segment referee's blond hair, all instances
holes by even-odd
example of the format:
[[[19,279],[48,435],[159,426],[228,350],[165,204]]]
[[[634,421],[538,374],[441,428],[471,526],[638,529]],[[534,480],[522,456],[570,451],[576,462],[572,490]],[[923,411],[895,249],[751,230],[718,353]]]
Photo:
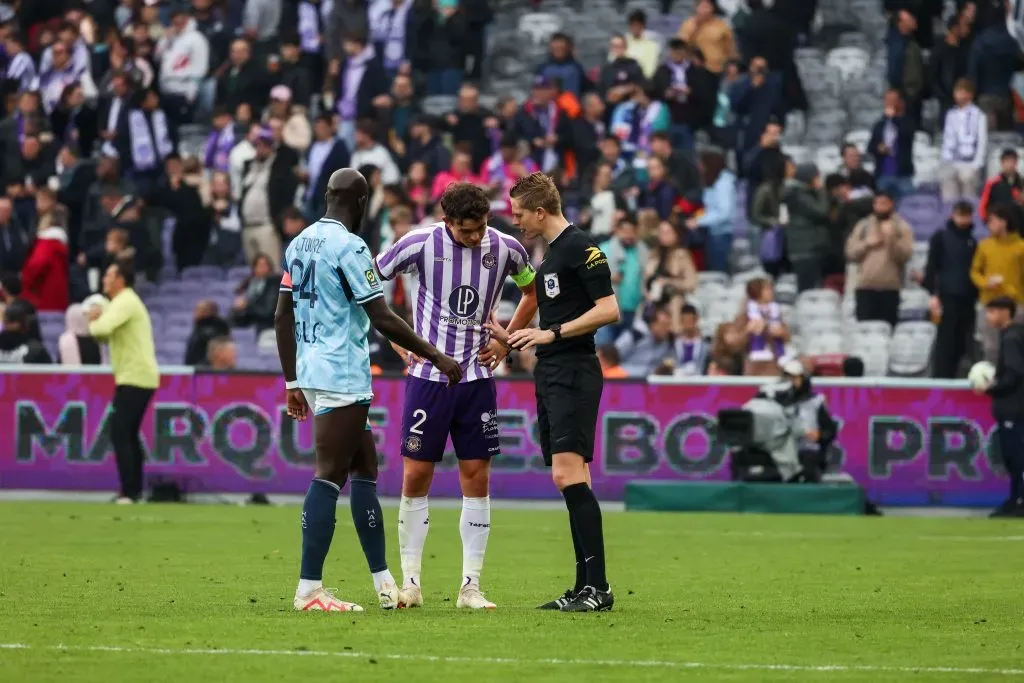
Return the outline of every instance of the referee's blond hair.
[[[528,211],[535,211],[539,209],[544,209],[546,213],[557,216],[561,214],[561,204],[559,191],[551,177],[541,172],[535,172],[516,181],[510,190],[510,198],[518,200],[520,207]]]

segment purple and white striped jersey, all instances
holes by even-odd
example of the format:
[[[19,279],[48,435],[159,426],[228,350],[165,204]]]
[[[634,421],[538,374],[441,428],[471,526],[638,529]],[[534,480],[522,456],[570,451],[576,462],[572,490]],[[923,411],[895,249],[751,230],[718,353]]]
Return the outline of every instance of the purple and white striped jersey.
[[[413,312],[414,327],[417,334],[460,363],[464,371],[463,382],[491,378],[492,372],[478,363],[478,354],[489,341],[489,333],[481,325],[488,320],[499,298],[504,280],[509,277],[522,288],[533,282],[535,275],[525,248],[515,239],[489,226],[478,248],[468,248],[456,243],[442,222],[410,232],[376,257],[376,264],[382,278],[390,280],[399,273],[418,273],[419,285]],[[410,370],[410,375],[432,381],[448,381],[431,363],[423,361]]]

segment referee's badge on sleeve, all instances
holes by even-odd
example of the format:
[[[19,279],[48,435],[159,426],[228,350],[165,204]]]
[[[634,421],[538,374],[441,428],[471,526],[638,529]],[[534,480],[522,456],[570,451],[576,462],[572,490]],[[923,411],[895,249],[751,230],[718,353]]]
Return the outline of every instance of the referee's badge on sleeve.
[[[545,275],[544,280],[544,286],[545,292],[548,298],[556,298],[560,293],[560,287],[558,275],[555,273]]]

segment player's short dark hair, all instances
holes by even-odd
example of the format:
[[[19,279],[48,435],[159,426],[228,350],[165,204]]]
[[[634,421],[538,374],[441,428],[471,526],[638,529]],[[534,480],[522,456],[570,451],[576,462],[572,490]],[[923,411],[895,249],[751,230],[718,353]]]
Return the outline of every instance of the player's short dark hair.
[[[845,142],[841,147],[840,151],[841,155],[845,155],[848,149],[852,148],[859,152],[859,148],[854,144],[849,142]]]
[[[651,134],[649,139],[652,142],[656,140],[659,140],[671,143],[671,138],[670,134],[665,131],[658,131]]]
[[[693,315],[699,317],[699,313],[697,309],[694,305],[690,304],[684,304],[681,309],[681,315]]]
[[[633,24],[631,23],[638,22],[647,25],[647,16],[645,12],[641,9],[636,9],[629,14],[628,19],[628,23]]]
[[[573,45],[573,41],[571,37],[566,33],[562,32],[555,32],[549,37],[549,42],[559,41],[565,41],[571,48]]]
[[[471,183],[453,183],[447,187],[440,200],[441,207],[447,220],[454,222],[461,222],[467,220],[479,220],[485,218],[490,210],[490,200],[482,189]]]
[[[136,280],[136,272],[133,260],[129,258],[117,258],[113,261],[112,265],[116,266],[118,273],[124,281],[127,287],[133,288]]]
[[[1018,152],[1013,148],[1007,148],[1002,151],[1000,158],[1001,161],[1009,158],[1018,159],[1019,157]]]
[[[974,206],[970,201],[964,200],[960,200],[955,203],[952,208],[952,213],[960,215],[973,215],[974,211]]]
[[[517,199],[521,207],[528,211],[535,211],[542,208],[548,213],[554,215],[561,215],[561,199],[557,188],[551,177],[541,172],[535,172],[516,181],[510,191],[510,198]]]
[[[986,304],[986,309],[993,310],[1005,310],[1009,312],[1011,319],[1016,315],[1017,306],[1015,301],[1011,297],[1005,296],[997,296]]]

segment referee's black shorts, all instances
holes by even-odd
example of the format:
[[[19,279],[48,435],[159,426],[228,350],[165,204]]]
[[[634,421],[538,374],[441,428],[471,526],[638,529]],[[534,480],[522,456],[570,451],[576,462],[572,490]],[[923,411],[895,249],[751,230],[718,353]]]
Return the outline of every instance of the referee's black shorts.
[[[596,427],[603,384],[602,371],[597,357],[590,354],[561,354],[554,357],[538,359],[534,372],[536,390],[539,437],[545,464],[551,466],[553,453],[575,453],[581,455],[587,463],[592,462],[595,440]]]

